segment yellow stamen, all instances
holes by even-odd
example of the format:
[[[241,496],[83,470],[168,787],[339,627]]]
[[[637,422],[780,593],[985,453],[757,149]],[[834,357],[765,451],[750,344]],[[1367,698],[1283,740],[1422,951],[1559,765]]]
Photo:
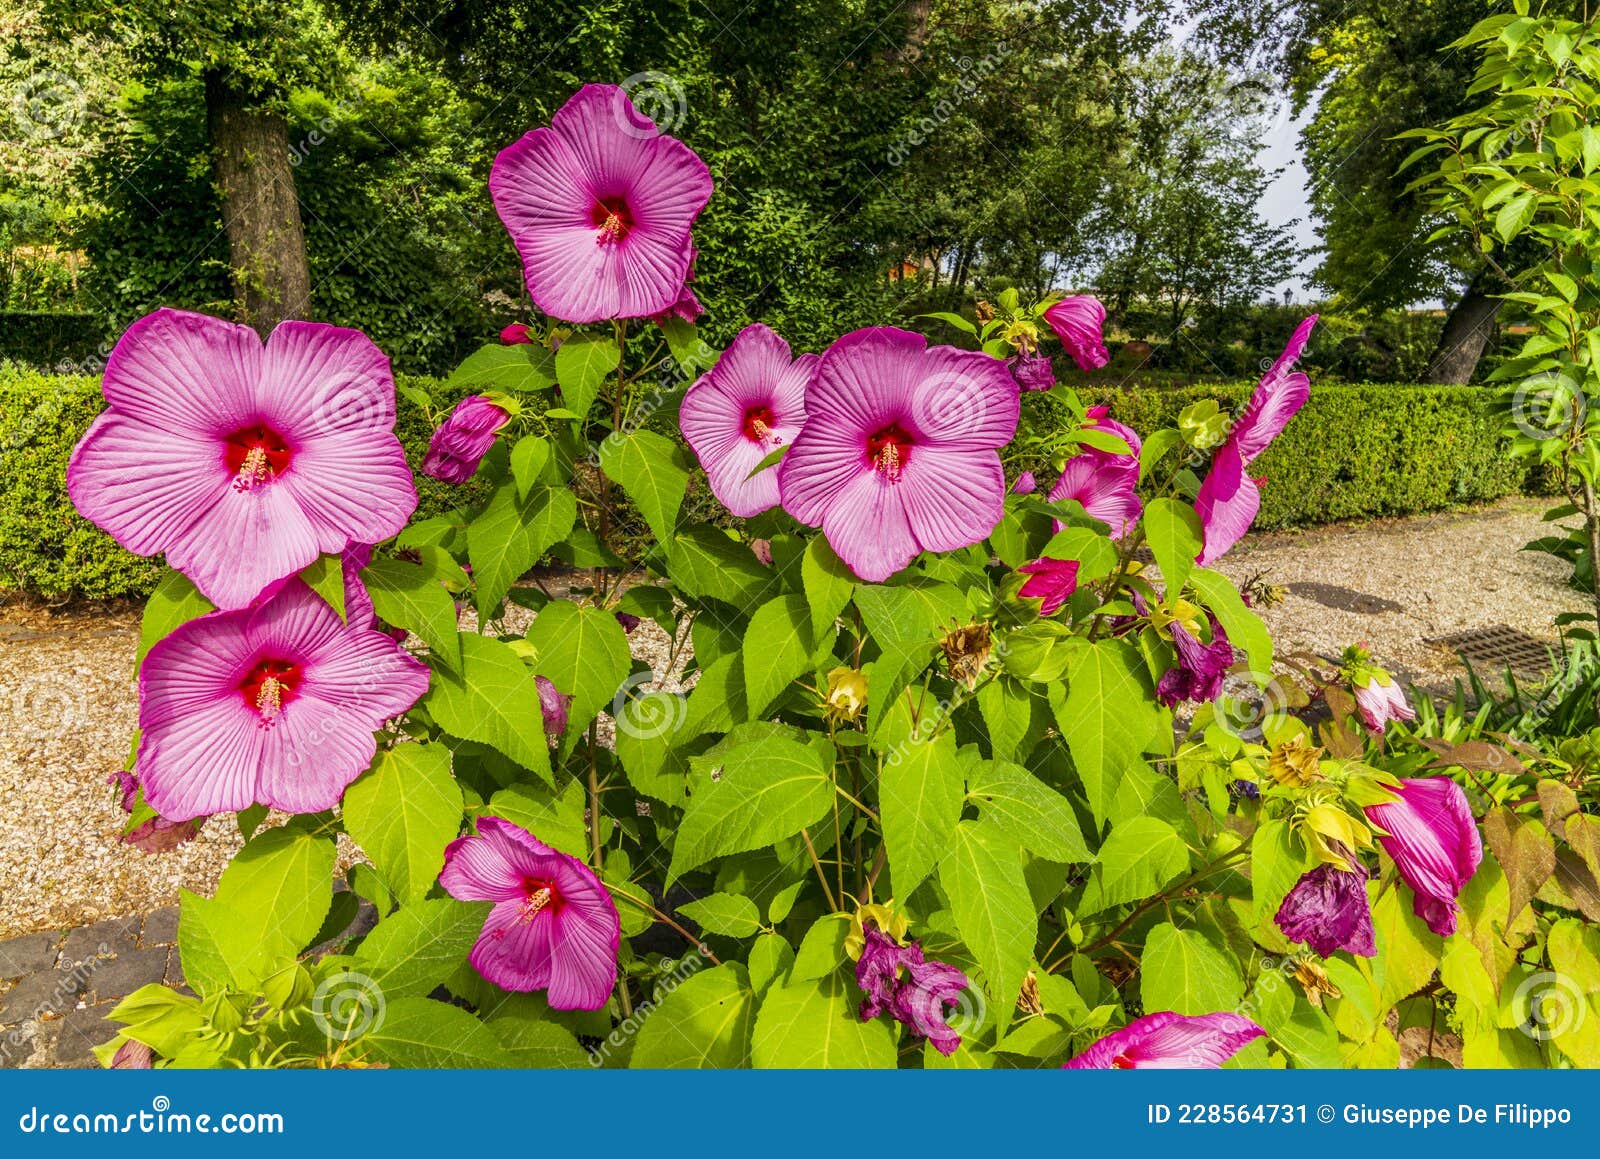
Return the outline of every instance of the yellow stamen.
[[[888,441],[881,448],[878,455],[876,465],[878,470],[891,480],[897,480],[900,472],[900,456],[898,445],[892,441]]]
[[[552,890],[548,887],[541,887],[527,898],[524,903],[523,911],[520,917],[520,923],[525,924],[530,923],[539,912],[549,904],[553,896]]]
[[[270,478],[273,473],[266,449],[258,446],[249,449],[239,469],[234,482],[235,487],[246,490]]]
[[[620,240],[626,227],[618,214],[611,212],[599,226],[598,244],[604,244],[609,241]]]
[[[256,700],[256,709],[269,722],[274,719],[281,713],[283,687],[280,681],[274,677],[268,675],[262,682]]]

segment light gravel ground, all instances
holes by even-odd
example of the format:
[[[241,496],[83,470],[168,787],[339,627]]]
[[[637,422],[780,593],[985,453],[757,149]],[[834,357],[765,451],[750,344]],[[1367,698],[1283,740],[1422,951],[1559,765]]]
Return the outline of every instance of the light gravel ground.
[[[131,680],[138,631],[138,612],[105,609],[59,613],[0,603],[0,937],[79,925],[101,918],[146,912],[175,901],[180,885],[207,893],[241,842],[231,816],[213,817],[196,840],[167,855],[148,855],[117,843],[122,817],[105,779],[125,761],[137,710]],[[1284,603],[1263,613],[1282,651],[1305,649],[1333,657],[1349,643],[1366,640],[1379,659],[1411,679],[1442,684],[1461,669],[1448,652],[1424,640],[1463,629],[1502,623],[1545,638],[1557,612],[1582,609],[1585,600],[1564,586],[1561,564],[1517,549],[1544,530],[1537,501],[1515,500],[1478,510],[1251,537],[1222,561],[1222,570],[1239,581],[1260,572],[1268,582],[1291,589]],[[647,621],[632,634],[634,653],[663,676],[669,641]],[[1372,609],[1366,613],[1331,607],[1325,600]],[[510,627],[521,627],[525,613],[517,612]],[[674,692],[682,686],[670,677],[663,685]]]

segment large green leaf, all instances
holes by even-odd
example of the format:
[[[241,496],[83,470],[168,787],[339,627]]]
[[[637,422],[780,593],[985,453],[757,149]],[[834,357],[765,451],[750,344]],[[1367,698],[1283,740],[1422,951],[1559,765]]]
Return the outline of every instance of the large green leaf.
[[[492,390],[507,392],[528,392],[548,389],[555,384],[555,363],[550,351],[541,345],[527,343],[486,345],[467,357],[447,379],[447,385],[474,393]]]
[[[968,796],[979,807],[980,815],[1021,843],[1028,851],[1046,860],[1064,863],[1091,861],[1091,855],[1084,841],[1076,815],[1067,799],[1016,763],[996,760],[981,763],[973,777]]]
[[[951,584],[918,579],[900,586],[864,585],[855,590],[854,601],[868,630],[882,652],[869,671],[869,704],[875,707],[868,717],[868,734],[875,737],[888,717],[887,708],[896,703],[902,691],[933,655],[939,639],[954,626],[967,620],[967,605],[963,593]]]
[[[1088,913],[1148,897],[1182,876],[1188,867],[1189,851],[1176,831],[1166,822],[1154,817],[1135,816],[1115,826],[1099,850],[1093,876],[1081,903],[1082,912]]]
[[[580,420],[586,419],[606,377],[618,368],[621,358],[621,352],[614,338],[582,334],[576,334],[563,341],[555,353],[555,372],[561,391],[561,406],[579,416]]]
[[[485,1024],[500,1044],[508,1053],[517,1067],[527,1069],[583,1069],[591,1066],[590,1056],[569,1029],[551,1021],[519,1013],[494,1017]]]
[[[380,753],[371,770],[345,790],[342,815],[347,832],[372,860],[391,893],[403,903],[420,900],[429,891],[444,864],[444,847],[460,833],[463,801],[461,791],[451,774],[449,750],[443,744],[403,744]]]
[[[532,488],[525,499],[519,498],[517,483],[509,478],[500,482],[484,508],[468,527],[468,550],[477,591],[476,601],[480,619],[492,618],[505,594],[551,547],[570,533],[576,517],[577,497],[567,488],[541,486]]]
[[[416,634],[429,648],[433,656],[449,668],[459,671],[462,663],[455,603],[449,591],[424,567],[397,559],[379,557],[360,573],[372,600],[375,612],[383,621]]]
[[[410,1069],[507,1068],[518,1063],[482,1021],[464,1009],[423,997],[405,997],[386,1003],[382,1017],[358,1041],[365,1058]]]
[[[534,675],[508,645],[487,637],[462,633],[460,639],[463,655],[462,673],[437,672],[423,704],[435,721],[451,735],[484,743],[553,784]]]
[[[749,1065],[757,999],[743,964],[730,962],[693,974],[676,986],[656,1007],[640,1029],[631,1062],[634,1067],[682,1069],[688,1068],[731,1069]]]
[[[573,779],[558,793],[545,786],[528,783],[517,784],[494,793],[486,810],[488,814],[508,820],[532,833],[541,842],[567,854],[581,859],[588,856],[590,845],[586,821],[587,793],[581,780]]]
[[[220,879],[214,898],[246,915],[245,933],[263,938],[278,933],[302,948],[308,945],[321,926],[332,903],[332,878],[337,846],[330,838],[314,836],[305,829],[293,826],[261,831],[236,855]]]
[[[299,578],[336,611],[342,620],[347,618],[345,603],[345,587],[341,555],[325,553],[299,572]]]
[[[525,639],[534,651],[533,671],[549,680],[561,693],[571,696],[566,731],[562,739],[562,752],[570,752],[580,735],[602,708],[610,704],[630,672],[631,660],[627,634],[610,611],[557,600],[543,608],[526,632]]]
[[[820,640],[828,636],[836,618],[849,602],[856,585],[855,576],[838,557],[821,534],[809,540],[802,561],[802,585],[810,612],[813,637]]]
[[[722,601],[742,611],[751,611],[766,597],[779,589],[778,576],[758,561],[747,544],[739,543],[717,528],[701,523],[680,531],[671,542],[669,571],[673,580],[688,596]]]
[[[141,621],[140,638],[136,659],[136,668],[140,665],[152,646],[181,624],[214,610],[213,606],[184,574],[168,567],[147,600]]]
[[[599,454],[600,465],[606,474],[620,485],[639,509],[658,542],[670,542],[689,477],[689,471],[681,446],[662,435],[648,430],[635,430],[624,434],[613,434],[601,443]]]
[[[1139,975],[1142,1007],[1148,1013],[1170,1011],[1185,1015],[1197,1015],[1233,1010],[1243,996],[1244,983],[1238,962],[1199,932],[1164,923],[1153,928],[1147,937]]]
[[[721,755],[720,770],[695,782],[673,851],[668,883],[712,858],[768,846],[822,820],[832,809],[835,793],[831,776],[833,749],[823,740],[808,744],[780,737],[735,746]]]
[[[1165,726],[1165,718],[1157,706],[1146,669],[1132,643],[1117,638],[1077,647],[1068,668],[1068,684],[1064,697],[1051,687],[1051,702],[1058,725],[1070,751],[1092,813],[1102,824],[1127,766],[1142,762],[1141,753],[1155,741],[1157,730]]]
[[[940,882],[948,896],[959,934],[985,974],[990,1003],[1003,1036],[1033,956],[1037,934],[1037,915],[1023,870],[1020,844],[988,822],[961,821],[953,835],[948,854],[939,865]]]
[[[1261,823],[1251,843],[1252,912],[1256,921],[1276,911],[1307,865],[1304,849],[1293,835],[1286,819],[1268,819]]]
[[[1022,755],[1021,747],[1028,736],[1031,725],[1033,708],[1032,695],[1026,685],[1011,676],[1003,675],[980,686],[976,698],[989,735],[992,755],[997,759],[1014,760]]]
[[[1202,529],[1198,515],[1192,506],[1170,497],[1163,496],[1152,500],[1145,508],[1143,525],[1147,540],[1160,568],[1169,598],[1176,598],[1194,567],[1195,558],[1203,547]]]
[[[811,670],[815,643],[807,601],[802,595],[793,594],[774,598],[756,610],[745,633],[743,647],[747,710],[750,718],[760,718],[794,680]]]
[[[465,903],[449,897],[414,902],[385,917],[365,939],[356,955],[354,969],[367,976],[386,999],[427,995],[459,968],[479,936],[490,907],[487,903]]]
[[[765,1069],[887,1069],[896,1066],[896,1035],[886,1016],[862,1022],[857,1011],[859,993],[853,981],[836,972],[816,981],[770,988],[762,1001],[752,1037],[752,1056],[755,1067]]]
[[[690,918],[707,933],[740,938],[751,937],[762,928],[760,912],[752,900],[740,894],[718,892],[678,906],[676,912]]]
[[[909,739],[897,746],[882,764],[878,788],[883,834],[888,853],[893,896],[908,897],[933,871],[950,846],[950,839],[961,816],[965,785],[954,732],[948,728],[929,740]]]
[[[292,963],[303,945],[269,923],[263,931],[260,914],[252,914],[226,902],[206,898],[180,888],[179,945],[185,980],[197,993],[207,996],[227,990],[248,990],[256,988],[267,976]]]

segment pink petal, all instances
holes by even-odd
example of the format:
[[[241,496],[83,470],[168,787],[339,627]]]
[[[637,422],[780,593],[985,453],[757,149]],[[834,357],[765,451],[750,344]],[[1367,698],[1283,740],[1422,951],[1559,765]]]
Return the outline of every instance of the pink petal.
[[[1317,315],[1310,315],[1299,324],[1282,353],[1261,379],[1244,409],[1237,418],[1230,433],[1230,438],[1239,448],[1243,461],[1247,465],[1256,459],[1284,429],[1308,398],[1310,385],[1306,374],[1289,372],[1301,354],[1317,321]]]
[[[519,901],[525,896],[521,876],[507,861],[498,849],[480,836],[468,835],[457,839],[447,846],[445,866],[439,878],[440,885],[451,896],[463,901]]]
[[[158,722],[142,721],[137,770],[149,805],[168,820],[183,821],[219,812],[236,812],[256,802],[261,750],[266,733],[258,716],[233,689],[216,691],[203,700],[192,689],[176,691],[174,698],[189,702],[184,712]],[[146,660],[147,668],[156,655],[154,648]]]
[[[1004,515],[1005,481],[1000,459],[996,452],[952,449],[941,446],[916,446],[897,484],[913,535],[922,550],[952,551],[984,540]]]
[[[882,582],[910,563],[920,550],[905,509],[903,487],[890,483],[871,470],[863,470],[838,494],[822,520],[823,531],[830,546],[858,577],[869,582]]]
[[[1005,445],[1014,436],[1020,412],[1020,397],[1003,362],[983,353],[941,346],[930,349],[919,361],[920,380],[915,387],[911,416],[914,426],[924,436],[951,448],[990,449]]]
[[[1211,468],[1197,495],[1195,506],[1201,520],[1204,539],[1203,548],[1196,561],[1202,566],[1208,566],[1223,555],[1247,533],[1259,510],[1260,492],[1254,480],[1244,473],[1244,466],[1236,446],[1230,442],[1224,444],[1214,455]]]
[[[262,729],[258,801],[290,813],[315,813],[335,807],[347,786],[369,768],[376,753],[375,723],[320,699],[304,685],[271,727]]]
[[[226,436],[255,422],[255,385],[262,357],[262,342],[251,328],[199,314],[163,308],[134,322],[118,341],[106,363],[101,387],[108,403],[127,416],[162,430],[189,437]]]
[[[212,447],[210,435],[199,445],[193,436],[151,425],[112,409],[100,415],[74,450],[67,471],[68,494],[77,510],[112,536],[122,547],[138,555],[154,555],[189,529],[204,512],[220,500],[232,485],[219,447]]]
[[[321,551],[314,528],[289,489],[275,482],[245,490],[225,487],[218,500],[165,548],[168,563],[188,576],[219,609],[230,610],[246,607],[272,583],[298,572],[315,560]]]
[[[1083,507],[1087,515],[1108,525],[1111,538],[1119,540],[1142,513],[1142,504],[1136,493],[1138,470],[1136,459],[1089,449],[1081,452],[1067,461],[1060,476],[1048,495],[1049,501],[1077,500]],[[1060,531],[1064,525],[1056,519],[1055,530]]]
[[[784,509],[797,520],[811,526],[821,525],[835,502],[863,476],[874,475],[866,457],[864,439],[851,427],[825,421],[812,421],[800,433],[778,467],[780,492]]]
[[[500,902],[494,906],[469,957],[470,964],[488,981],[508,991],[530,992],[550,985],[553,963],[552,937],[555,927],[547,913],[536,915],[532,921],[523,921],[523,904],[520,900]]]
[[[1249,1043],[1265,1035],[1264,1030],[1247,1018],[1227,1011],[1192,1017],[1177,1016],[1159,1027],[1149,1028],[1132,1049],[1136,1067],[1146,1069],[1216,1069]]]

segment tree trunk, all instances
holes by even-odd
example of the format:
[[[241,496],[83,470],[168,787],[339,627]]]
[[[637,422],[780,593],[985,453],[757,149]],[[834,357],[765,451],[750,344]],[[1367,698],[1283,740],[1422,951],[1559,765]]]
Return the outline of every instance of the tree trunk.
[[[208,128],[213,148],[213,163],[229,250],[234,289],[242,320],[264,336],[280,321],[310,315],[310,279],[290,153],[287,121],[280,115],[251,108],[247,95],[230,85],[222,73],[207,72],[205,82]]]
[[[1460,385],[1468,383],[1493,334],[1495,321],[1503,301],[1484,292],[1484,277],[1480,274],[1474,278],[1446,319],[1438,343],[1422,380],[1429,383]]]

